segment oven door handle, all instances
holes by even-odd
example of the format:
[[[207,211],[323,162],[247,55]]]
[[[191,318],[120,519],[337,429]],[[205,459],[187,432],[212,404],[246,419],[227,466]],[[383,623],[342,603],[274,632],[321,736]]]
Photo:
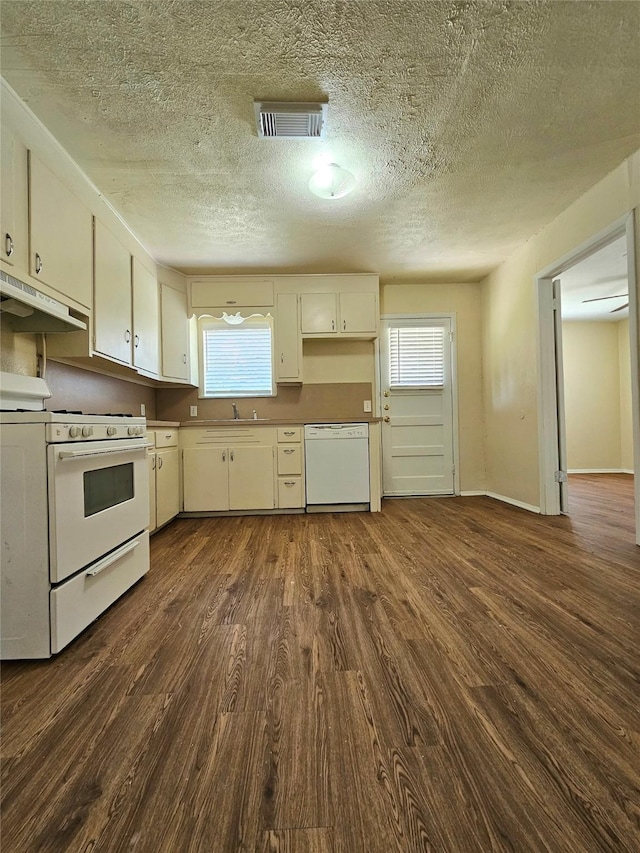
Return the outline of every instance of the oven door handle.
[[[138,451],[155,446],[150,443],[139,443],[134,446],[116,447],[102,450],[98,449],[84,450],[66,450],[58,452],[58,458],[64,460],[116,454],[120,454]]]
[[[94,577],[103,571],[140,545],[140,539],[136,540],[128,543],[110,554],[106,557],[96,563],[89,569],[85,573],[87,577]]]

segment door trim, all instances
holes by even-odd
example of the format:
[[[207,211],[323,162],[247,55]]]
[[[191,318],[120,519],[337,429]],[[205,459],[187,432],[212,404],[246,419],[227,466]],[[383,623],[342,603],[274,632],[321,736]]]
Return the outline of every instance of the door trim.
[[[621,236],[626,236],[627,248],[627,272],[629,288],[629,327],[631,358],[631,386],[633,425],[636,543],[640,545],[640,400],[638,340],[639,308],[637,269],[635,259],[635,219],[633,210],[535,274],[533,280],[537,319],[538,418],[539,475],[540,485],[540,512],[549,515],[560,515],[560,489],[555,480],[555,471],[559,468],[558,431],[564,424],[564,413],[559,413],[556,390],[556,363],[555,352],[556,342],[553,317],[553,280],[568,269]]]
[[[457,331],[456,312],[448,312],[426,313],[381,314],[380,318],[381,333],[385,321],[402,320],[448,320],[451,325],[452,339],[450,348],[451,370],[452,438],[452,454],[454,470],[453,481],[453,496],[460,496],[459,432],[458,419],[458,384],[457,361]],[[382,349],[378,338],[376,344],[376,380],[377,384],[376,407],[376,413],[378,417],[382,417],[382,368],[381,363]],[[381,443],[381,456],[382,454],[382,441]],[[381,471],[383,470],[381,458]]]

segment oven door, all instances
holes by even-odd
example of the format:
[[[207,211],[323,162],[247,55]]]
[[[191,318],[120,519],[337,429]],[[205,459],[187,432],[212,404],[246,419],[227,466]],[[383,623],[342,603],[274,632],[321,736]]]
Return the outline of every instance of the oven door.
[[[48,445],[50,569],[51,582],[58,583],[138,534],[149,525],[148,474],[146,456],[146,442],[138,440],[107,440],[95,442]]]

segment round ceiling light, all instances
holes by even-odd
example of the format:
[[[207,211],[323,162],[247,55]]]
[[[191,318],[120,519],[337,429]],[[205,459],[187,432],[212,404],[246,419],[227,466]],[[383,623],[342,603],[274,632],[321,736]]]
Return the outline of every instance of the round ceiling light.
[[[354,189],[355,185],[355,178],[352,173],[341,167],[335,163],[331,163],[317,170],[309,180],[309,188],[313,194],[321,198],[328,199],[338,199],[344,197]]]

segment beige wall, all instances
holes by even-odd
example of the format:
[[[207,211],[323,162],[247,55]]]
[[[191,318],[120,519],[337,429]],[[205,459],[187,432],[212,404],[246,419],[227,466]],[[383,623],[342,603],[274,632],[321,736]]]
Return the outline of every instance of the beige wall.
[[[36,336],[32,334],[15,334],[11,331],[9,314],[2,314],[0,322],[0,370],[4,372],[32,376],[36,376],[37,362]]]
[[[460,483],[462,491],[483,491],[485,487],[484,428],[482,392],[482,352],[480,287],[476,284],[388,284],[381,286],[381,314],[422,314],[455,313],[457,334],[456,348],[457,353],[459,444],[460,450]]]
[[[375,382],[375,356],[374,343],[370,341],[344,341],[305,339],[303,343],[303,375],[305,384],[343,383]]]
[[[629,320],[625,320],[616,324],[618,332],[619,371],[620,387],[621,452],[621,469],[632,473],[634,469],[633,446],[633,430],[632,413],[630,355]]]
[[[640,150],[587,192],[482,282],[482,322],[484,379],[483,383],[486,430],[487,490],[533,506],[540,504],[538,436],[537,314],[533,276],[583,243],[640,204]],[[636,217],[637,251],[640,246],[640,217]]]
[[[569,470],[617,470],[621,468],[621,433],[620,368],[618,324],[609,322],[565,322],[562,329],[563,347],[567,460]]]

